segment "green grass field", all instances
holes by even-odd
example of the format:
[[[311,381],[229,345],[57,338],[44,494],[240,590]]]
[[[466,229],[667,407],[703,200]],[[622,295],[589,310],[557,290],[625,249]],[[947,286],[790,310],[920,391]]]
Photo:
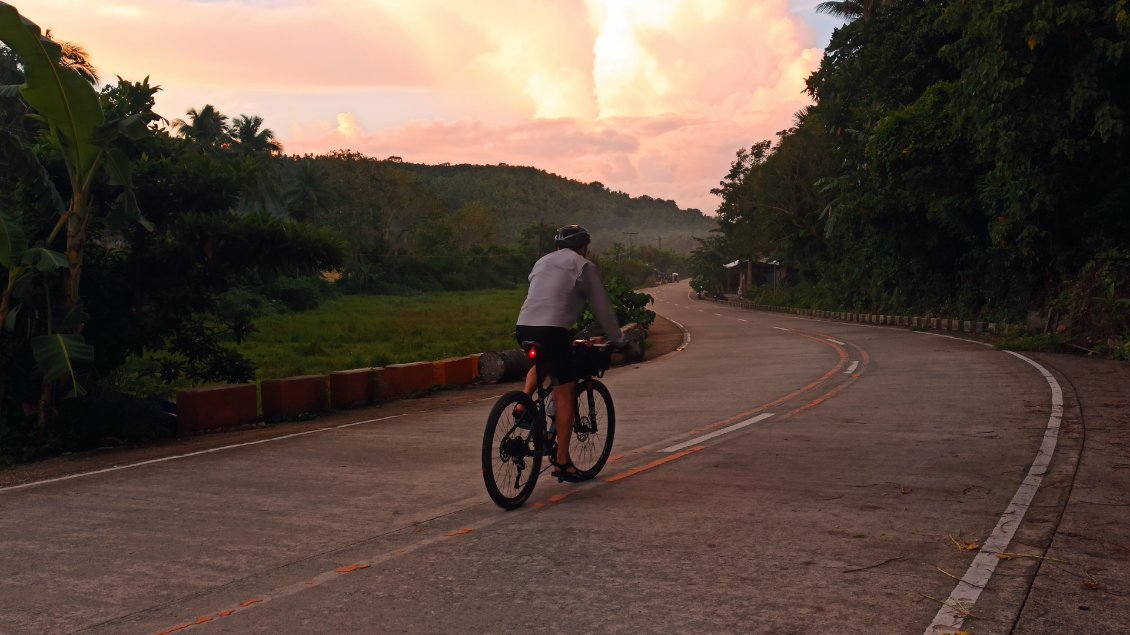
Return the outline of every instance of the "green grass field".
[[[267,379],[418,361],[426,361],[517,347],[513,337],[514,323],[525,296],[525,289],[442,293],[412,297],[376,296],[348,296],[327,302],[313,311],[265,317],[255,321],[257,329],[237,350],[248,357],[258,369],[257,379]]]

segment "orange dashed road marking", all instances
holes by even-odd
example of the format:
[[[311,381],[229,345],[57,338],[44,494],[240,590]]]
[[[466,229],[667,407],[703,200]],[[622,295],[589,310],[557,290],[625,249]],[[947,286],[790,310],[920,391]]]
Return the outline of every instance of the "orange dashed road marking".
[[[335,569],[335,572],[341,574],[350,573],[358,570],[367,569],[372,565],[366,564],[355,564],[351,565],[345,566]]]
[[[841,393],[849,384],[845,384],[838,387],[816,399],[793,410],[783,416],[786,417],[794,415],[817,406],[834,397]],[[852,380],[858,378],[858,375],[853,375]]]
[[[801,333],[797,334],[829,345],[836,349],[840,358],[836,366],[822,377],[800,389],[771,402],[706,427],[705,430],[721,427],[773,406],[789,401],[823,383],[847,365],[847,351],[835,344]],[[615,483],[654,469],[706,449],[705,445],[699,445],[666,456],[637,467],[631,468],[602,480],[607,483]],[[198,617],[194,622],[184,623],[158,632],[153,635],[169,635],[213,621],[218,617],[227,617],[266,601],[262,596],[240,602],[239,608],[219,611],[213,616]],[[320,575],[316,579],[278,589],[278,597],[289,595],[301,589],[322,584],[335,574],[342,574],[372,567],[370,563],[348,565]],[[378,562],[401,556],[444,539],[472,533],[473,528],[461,528],[442,535],[424,540],[412,546],[393,551],[376,558]],[[820,404],[840,393],[851,381],[802,406],[784,416],[788,416]],[[541,509],[562,502],[577,492],[551,495],[545,502],[531,502],[530,507]],[[637,454],[629,451],[610,457],[609,462],[615,462]],[[864,365],[870,362],[870,356],[865,350],[853,344],[861,353]],[[479,524],[480,528],[489,526],[505,517],[501,516]],[[859,374],[852,374],[851,379],[858,379]],[[425,531],[422,527],[416,531]]]
[[[705,449],[705,446],[696,446],[686,450],[661,458],[641,466],[633,468],[604,479],[607,483],[617,482],[639,474]]]
[[[840,372],[846,367],[849,358],[846,349],[823,338],[800,333],[795,333],[799,335],[835,349],[839,357],[837,364],[818,379],[798,389],[783,396],[732,416],[726,419],[707,425],[694,431],[698,432],[709,431],[721,428],[747,418],[751,415],[762,412],[793,400],[800,395],[814,389]],[[860,350],[865,355],[865,360],[869,360],[865,351]]]

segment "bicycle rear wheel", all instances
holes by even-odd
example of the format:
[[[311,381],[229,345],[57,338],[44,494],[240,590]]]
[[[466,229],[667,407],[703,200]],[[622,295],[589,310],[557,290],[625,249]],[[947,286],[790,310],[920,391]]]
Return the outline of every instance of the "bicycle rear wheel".
[[[540,472],[544,429],[544,424],[531,398],[523,392],[514,391],[504,395],[496,402],[489,415],[484,433],[482,449],[482,472],[487,491],[494,502],[505,509],[514,509],[521,506],[532,493]],[[516,405],[522,405],[526,414],[519,418],[514,411]]]
[[[577,384],[577,413],[570,445],[570,456],[583,479],[591,479],[599,473],[606,463],[611,452],[615,434],[615,412],[610,392],[603,383],[594,378]]]

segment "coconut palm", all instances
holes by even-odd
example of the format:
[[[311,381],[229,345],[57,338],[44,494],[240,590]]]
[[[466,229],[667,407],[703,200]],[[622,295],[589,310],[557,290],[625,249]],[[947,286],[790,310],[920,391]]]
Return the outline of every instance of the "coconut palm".
[[[228,132],[235,143],[235,147],[244,153],[251,154],[261,153],[278,154],[282,152],[282,145],[275,138],[275,134],[270,128],[261,128],[264,120],[258,116],[241,115],[234,119],[228,128]]]
[[[88,52],[80,45],[74,43],[56,39],[53,37],[51,29],[46,29],[46,36],[60,46],[61,51],[60,60],[61,65],[74,71],[91,84],[97,86],[100,82],[98,71],[90,61]]]
[[[228,146],[232,140],[228,130],[228,117],[217,110],[210,103],[199,110],[194,108],[187,111],[188,120],[177,119],[172,122],[172,127],[180,132],[182,136],[206,150],[217,150]]]
[[[871,18],[876,7],[889,4],[889,0],[843,0],[839,1],[826,1],[819,4],[815,7],[816,13],[824,13],[843,20],[850,21],[860,18],[867,20]]]

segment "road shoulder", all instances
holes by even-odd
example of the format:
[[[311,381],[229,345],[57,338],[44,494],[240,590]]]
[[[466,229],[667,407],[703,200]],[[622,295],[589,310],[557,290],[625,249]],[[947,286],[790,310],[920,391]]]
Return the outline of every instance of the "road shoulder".
[[[1019,633],[1100,633],[1130,632],[1130,614],[1124,609],[1130,593],[1130,526],[1125,522],[1130,504],[1130,363],[1061,355],[1038,355],[1037,359],[1065,379],[1076,396],[1083,415],[1083,450],[1066,506],[1013,631]]]

